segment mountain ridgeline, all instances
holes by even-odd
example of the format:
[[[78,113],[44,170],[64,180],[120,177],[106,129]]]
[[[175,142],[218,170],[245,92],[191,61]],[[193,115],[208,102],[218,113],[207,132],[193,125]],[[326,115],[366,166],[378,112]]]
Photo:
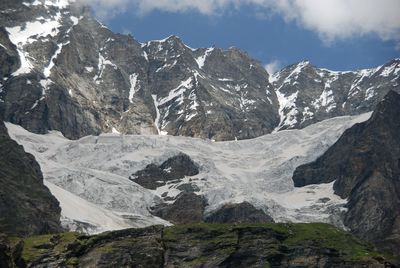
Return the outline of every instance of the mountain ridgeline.
[[[393,267],[399,262],[357,239],[363,239],[400,257],[400,59],[394,59],[376,68],[341,72],[318,68],[307,61],[291,65],[270,75],[261,64],[237,48],[190,48],[177,37],[140,43],[131,36],[114,33],[92,16],[90,9],[71,0],[1,0],[0,8],[0,267],[103,267],[141,265],[145,267]],[[350,229],[352,235],[324,223],[302,224],[286,224],[273,222],[323,222]],[[60,233],[66,229],[84,233]],[[104,134],[142,134],[138,136]],[[126,229],[131,227],[148,227],[144,229]]]
[[[67,137],[73,139],[105,132],[118,132],[124,134],[164,134],[197,137],[219,140],[247,139],[270,133],[275,130],[301,128],[328,118],[344,115],[354,115],[373,110],[377,104],[390,89],[398,86],[400,77],[400,60],[396,59],[374,69],[348,72],[336,72],[317,68],[307,61],[292,65],[271,76],[265,70],[261,64],[236,48],[222,49],[218,48],[194,49],[187,46],[176,36],[171,36],[163,40],[140,43],[128,35],[115,34],[91,16],[88,9],[66,0],[40,2],[40,1],[7,0],[1,2],[0,31],[0,115],[6,121],[18,124],[35,133],[45,133],[49,130],[59,130]]]

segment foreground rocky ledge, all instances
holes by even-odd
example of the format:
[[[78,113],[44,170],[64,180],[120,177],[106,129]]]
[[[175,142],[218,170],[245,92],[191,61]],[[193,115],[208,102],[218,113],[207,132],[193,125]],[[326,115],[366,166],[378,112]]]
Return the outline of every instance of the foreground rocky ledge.
[[[387,255],[376,252],[371,245],[358,240],[351,235],[330,225],[317,223],[309,224],[203,224],[181,225],[170,227],[155,226],[141,229],[129,229],[112,232],[108,232],[94,236],[87,236],[76,233],[70,233],[36,236],[24,239],[12,238],[6,238],[0,239],[0,264],[4,267],[139,267],[396,267],[399,261]]]

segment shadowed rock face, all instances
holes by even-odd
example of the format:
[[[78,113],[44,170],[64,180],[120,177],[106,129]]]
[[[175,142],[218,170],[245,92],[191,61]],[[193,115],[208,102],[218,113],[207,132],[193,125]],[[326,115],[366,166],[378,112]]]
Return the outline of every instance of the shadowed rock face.
[[[142,229],[130,229],[106,233],[90,237],[72,233],[51,236],[33,237],[24,240],[22,253],[14,254],[15,260],[33,267],[143,267],[149,268],[158,267],[298,267],[394,267],[395,262],[374,251],[369,245],[357,240],[349,234],[329,225],[323,224],[285,224],[233,225],[194,224],[164,228],[159,226]]]
[[[357,236],[374,242],[383,248],[391,250],[400,256],[400,160],[400,96],[396,91],[391,91],[378,106],[376,110],[368,121],[354,126],[346,131],[338,141],[323,155],[314,162],[297,168],[293,176],[295,186],[299,187],[310,184],[330,182],[335,180],[334,191],[343,198],[348,198],[348,210],[344,218],[345,223]]]
[[[8,34],[4,27],[0,27],[0,44],[2,44],[2,46],[0,46],[0,77],[7,77],[17,69],[20,64],[20,61],[14,45],[10,42],[8,38]]]
[[[11,251],[11,247],[9,246],[10,242],[8,241],[7,237],[2,234],[0,234],[0,267],[13,267],[13,261]]]
[[[179,195],[172,199],[165,197],[164,201],[173,201],[173,203],[162,203],[152,208],[151,213],[154,215],[169,221],[175,224],[198,223],[203,221],[204,211],[207,204],[206,199],[202,196],[195,194],[198,190],[197,186],[194,185],[190,184],[181,184],[176,188],[182,192]],[[193,176],[199,174],[199,170],[197,166],[188,155],[181,153],[168,159],[160,165],[150,164],[146,168],[135,173],[130,178],[131,180],[148,189],[154,190],[165,185],[169,182],[179,182],[186,176]]]
[[[204,213],[207,203],[206,199],[202,196],[194,193],[183,192],[177,196],[173,204],[169,204],[163,203],[152,209],[152,214],[159,217],[169,221],[174,224],[178,224],[197,223],[203,222]]]
[[[243,202],[238,204],[229,204],[225,205],[205,218],[205,222],[212,223],[261,223],[274,222],[273,219],[260,209],[256,209],[254,206],[247,202]]]
[[[168,181],[172,181],[179,180],[187,176],[193,176],[199,174],[199,169],[189,156],[185,154],[181,153],[177,155],[168,159],[159,166],[152,164],[148,165],[145,169],[138,171],[131,176],[130,177],[131,180],[148,189],[154,190],[159,187],[165,185]]]
[[[43,178],[38,164],[33,156],[25,152],[22,146],[19,145],[8,136],[7,130],[2,121],[0,121],[0,220],[0,233],[24,236],[58,232],[62,230],[60,223],[60,214],[61,210],[58,202],[51,194],[49,190],[43,184]]]

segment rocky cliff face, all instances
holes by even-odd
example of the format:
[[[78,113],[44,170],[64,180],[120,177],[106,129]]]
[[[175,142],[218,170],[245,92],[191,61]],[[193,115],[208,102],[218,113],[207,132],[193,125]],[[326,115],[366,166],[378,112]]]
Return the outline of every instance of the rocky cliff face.
[[[0,121],[0,225],[0,232],[12,235],[18,235],[23,236],[58,232],[62,230],[60,222],[60,214],[61,210],[57,201],[47,188],[43,184],[43,179],[39,165],[32,155],[25,153],[24,149],[9,137],[3,122]]]
[[[335,193],[349,200],[344,223],[358,236],[376,243],[382,247],[393,251],[399,255],[400,241],[400,168],[399,164],[400,148],[400,121],[398,115],[400,111],[400,95],[392,90],[378,106],[368,122],[357,124],[346,131],[335,145],[313,163],[298,167],[294,174],[293,179],[296,186],[335,181],[334,187]]]
[[[275,129],[300,128],[333,116],[355,114],[373,110],[376,104],[388,90],[399,82],[399,60],[395,60],[375,69],[352,72],[334,72],[316,68],[305,62],[290,66],[271,77],[258,62],[236,48],[223,49],[217,48],[191,49],[175,36],[162,40],[140,44],[133,37],[113,33],[90,15],[87,9],[69,0],[28,1],[18,0],[6,0],[1,2],[0,57],[0,114],[7,121],[19,124],[32,132],[43,133],[49,130],[60,130],[66,137],[74,139],[87,135],[113,131],[128,134],[164,134],[190,136],[221,140],[246,139],[269,133]]]
[[[164,228],[159,226],[142,229],[130,229],[106,233],[96,236],[84,236],[73,233],[28,238],[22,241],[22,250],[17,254],[13,253],[15,260],[30,267],[166,267],[394,267],[397,261],[375,251],[371,247],[348,234],[331,226],[323,224],[275,224],[253,225],[220,225],[198,224]]]
[[[53,1],[40,2],[3,1],[2,7],[5,11],[0,20],[5,27],[2,38],[9,54],[2,55],[3,63],[19,59],[14,56],[19,54],[20,64],[16,63],[3,75],[2,112],[5,120],[17,123],[34,132],[43,133],[50,129],[60,130],[67,137],[76,138],[91,134],[115,131],[128,134],[163,134],[193,136],[216,139],[248,138],[271,132],[279,119],[276,109],[276,97],[268,81],[268,75],[261,65],[237,49],[203,49],[193,50],[183,44],[179,38],[173,36],[163,40],[140,44],[131,37],[113,33],[93,18],[85,9],[67,1]],[[265,100],[270,95],[270,101]]]
[[[199,174],[199,169],[190,157],[185,154],[181,153],[177,155],[169,158],[160,165],[151,164],[147,165],[145,169],[138,171],[132,175],[129,179],[140,185],[145,188],[153,190],[157,189],[159,187],[163,186],[172,181],[179,182],[186,176],[193,176]]]
[[[307,61],[304,61],[290,66],[273,75],[270,79],[276,91],[280,105],[279,111],[281,119],[277,129],[285,129],[302,128],[306,126],[325,119],[345,115],[353,115],[374,110],[378,102],[392,89],[398,87],[400,80],[400,59],[396,59],[376,68],[356,71],[338,72],[317,68]]]

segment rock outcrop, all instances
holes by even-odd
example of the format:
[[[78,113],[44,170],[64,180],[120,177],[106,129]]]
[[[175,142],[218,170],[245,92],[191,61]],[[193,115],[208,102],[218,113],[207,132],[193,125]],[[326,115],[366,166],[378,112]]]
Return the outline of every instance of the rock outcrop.
[[[395,267],[397,260],[374,251],[369,245],[358,240],[347,233],[327,224],[275,224],[253,225],[227,225],[198,224],[169,227],[165,228],[158,226],[141,229],[130,229],[102,234],[90,237],[71,233],[56,235],[33,237],[23,240],[23,250],[15,258],[19,263],[23,263],[29,267],[177,267]]]
[[[189,156],[185,154],[181,153],[168,159],[160,165],[151,164],[147,165],[145,169],[138,171],[131,175],[129,179],[137,183],[145,188],[154,190],[170,181],[178,181],[182,179],[186,176],[193,176],[199,174],[199,169]]]
[[[0,233],[24,236],[58,232],[62,230],[60,222],[60,214],[61,210],[58,202],[43,183],[43,177],[39,165],[33,156],[25,152],[22,146],[19,145],[9,137],[4,123],[0,120],[0,225]]]
[[[174,224],[178,224],[197,223],[203,222],[205,208],[207,205],[207,201],[203,196],[188,192],[181,192],[176,198],[173,203],[163,203],[153,208],[152,209],[152,214],[168,221]]]
[[[391,91],[378,106],[370,119],[366,122],[358,124],[347,130],[337,142],[324,154],[314,162],[298,167],[294,173],[293,179],[295,186],[299,187],[310,184],[331,182],[335,180],[334,187],[335,193],[348,200],[347,209],[344,222],[357,236],[375,243],[385,249],[392,250],[395,254],[400,255],[400,158],[400,120],[399,116],[400,110],[400,96],[396,91]]]
[[[138,171],[130,177],[131,180],[148,189],[154,190],[165,185],[175,186],[180,192],[178,195],[172,198],[167,195],[161,195],[164,202],[157,205],[151,208],[151,213],[174,224],[182,224],[208,222],[209,223],[259,223],[274,222],[272,218],[260,209],[256,209],[253,205],[247,202],[243,202],[238,204],[226,204],[220,208],[206,215],[205,211],[208,204],[206,199],[202,194],[197,194],[200,190],[195,183],[181,183],[185,176],[194,176],[199,174],[199,168],[188,155],[181,153],[177,155],[169,158],[160,165],[152,164],[147,165],[145,169]]]
[[[260,209],[256,209],[253,205],[247,202],[243,202],[236,204],[227,204],[215,211],[205,217],[205,222],[212,223],[262,223],[275,222],[272,218]]]

